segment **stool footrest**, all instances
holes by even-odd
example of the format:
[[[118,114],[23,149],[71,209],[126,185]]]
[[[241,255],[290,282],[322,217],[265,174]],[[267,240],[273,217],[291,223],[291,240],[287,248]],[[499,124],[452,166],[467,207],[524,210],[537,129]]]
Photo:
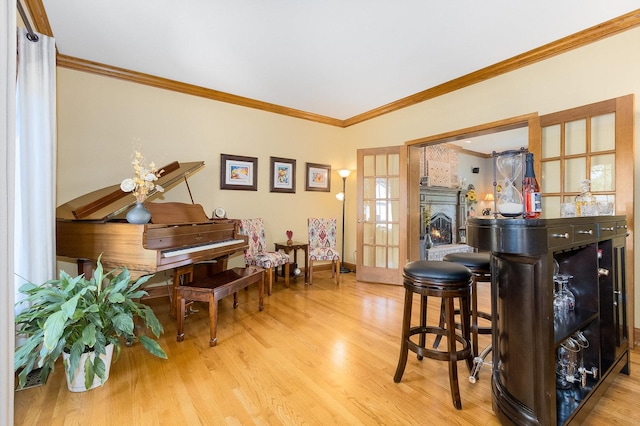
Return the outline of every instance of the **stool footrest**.
[[[411,341],[410,337],[415,335],[419,336],[429,334],[448,337],[448,331],[445,329],[440,327],[430,326],[422,327],[418,326],[411,328],[409,333],[408,348],[420,357],[425,357],[442,361],[449,361],[453,359],[454,353],[448,352],[450,351],[439,350],[435,348],[431,349]],[[462,344],[462,349],[455,351],[455,359],[459,361],[467,359],[471,356],[471,344],[461,335],[456,333],[455,338],[458,343]]]

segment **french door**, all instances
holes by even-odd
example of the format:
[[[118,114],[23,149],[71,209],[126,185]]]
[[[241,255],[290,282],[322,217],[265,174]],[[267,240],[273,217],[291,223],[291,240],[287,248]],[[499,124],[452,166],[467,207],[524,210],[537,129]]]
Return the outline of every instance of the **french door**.
[[[406,259],[406,202],[406,159],[400,146],[393,147],[364,149],[358,150],[357,158],[358,182],[356,278],[361,281],[391,284],[401,284],[401,271]]]

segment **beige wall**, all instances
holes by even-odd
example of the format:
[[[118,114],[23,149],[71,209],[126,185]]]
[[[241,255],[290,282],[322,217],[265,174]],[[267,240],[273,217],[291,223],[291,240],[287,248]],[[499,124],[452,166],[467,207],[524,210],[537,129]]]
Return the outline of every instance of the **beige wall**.
[[[357,148],[401,145],[410,140],[533,112],[544,114],[632,93],[640,94],[640,27],[588,46],[426,102],[344,129],[281,116],[65,69],[58,68],[58,143],[59,149],[58,202],[61,203],[94,189],[118,182],[130,174],[129,157],[132,151],[131,140],[140,137],[145,156],[157,162],[205,160],[207,167],[189,180],[195,201],[203,204],[207,212],[218,206],[225,207],[230,217],[240,218],[261,216],[266,220],[268,242],[282,239],[287,228],[302,239],[306,234],[306,218],[311,215],[341,217],[341,206],[333,196],[342,189],[338,173],[332,173],[332,193],[304,192],[304,162],[329,163],[336,169],[345,167],[355,169]],[[219,189],[219,153],[259,157],[258,192],[224,191]],[[297,159],[297,191],[295,195],[270,193],[268,171],[270,155]],[[354,175],[347,180],[346,262],[354,263],[356,200],[348,194],[356,194],[356,180]],[[189,201],[184,190],[176,189],[166,195],[168,201]],[[640,125],[638,96],[636,96],[636,136]],[[636,327],[640,327],[640,309],[636,308]],[[639,253],[636,249],[635,270],[640,271],[638,259]],[[640,170],[639,161],[636,154],[636,170]],[[636,176],[636,194],[639,187]]]
[[[268,244],[286,239],[285,230],[293,230],[295,239],[306,240],[306,218],[312,216],[341,218],[341,204],[334,195],[342,190],[342,181],[336,172],[331,173],[331,193],[305,191],[305,162],[330,164],[335,170],[347,167],[355,169],[355,160],[347,157],[344,147],[344,131],[338,128],[208,100],[66,69],[58,67],[58,205],[90,191],[119,182],[133,173],[130,162],[134,138],[139,138],[142,152],[147,159],[161,165],[176,160],[182,162],[204,160],[206,167],[188,179],[194,201],[202,205],[209,216],[215,207],[224,207],[231,218],[264,217]],[[220,190],[220,153],[258,157],[258,191]],[[297,159],[296,194],[286,194],[269,192],[269,156]],[[189,202],[187,187],[183,184],[164,194],[166,201]]]
[[[640,27],[587,46],[487,81],[346,129],[350,145],[357,148],[396,145],[424,137],[534,112],[541,115],[633,93],[635,97],[635,135],[636,145],[640,131],[640,39]],[[635,327],[640,329],[640,280],[635,279],[636,286]],[[640,193],[638,174],[640,170],[639,153],[635,150],[635,194]],[[640,251],[636,249],[634,264],[637,277],[640,272]],[[634,210],[634,222],[638,225],[638,205]],[[634,247],[639,246],[634,234]],[[347,221],[347,227],[356,225]]]

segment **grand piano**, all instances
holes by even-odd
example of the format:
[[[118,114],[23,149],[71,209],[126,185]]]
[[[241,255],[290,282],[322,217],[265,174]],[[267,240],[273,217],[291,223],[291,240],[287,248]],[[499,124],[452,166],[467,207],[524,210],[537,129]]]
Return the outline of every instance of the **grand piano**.
[[[209,219],[200,204],[174,203],[157,203],[152,201],[159,195],[153,191],[145,203],[152,215],[151,223],[140,225],[128,223],[123,215],[135,204],[135,198],[129,193],[123,192],[117,184],[84,195],[57,207],[57,257],[77,260],[78,272],[90,276],[98,257],[106,270],[127,267],[134,278],[203,261],[218,260],[218,269],[226,269],[226,259],[232,254],[249,248],[247,237],[239,235],[239,221],[231,219]],[[168,191],[184,180],[188,187],[187,177],[204,166],[204,162],[179,163],[175,162],[164,167],[165,173],[156,182]]]

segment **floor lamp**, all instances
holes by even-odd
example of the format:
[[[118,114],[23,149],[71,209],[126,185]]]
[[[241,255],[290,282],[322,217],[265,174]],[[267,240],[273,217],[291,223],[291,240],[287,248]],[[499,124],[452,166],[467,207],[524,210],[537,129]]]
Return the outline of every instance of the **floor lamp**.
[[[348,273],[352,271],[344,266],[344,260],[345,262],[344,253],[345,229],[345,203],[346,181],[347,177],[351,174],[351,170],[346,169],[342,169],[338,170],[338,174],[342,177],[343,181],[343,190],[335,196],[336,198],[342,202],[342,241],[341,262],[340,273]]]

